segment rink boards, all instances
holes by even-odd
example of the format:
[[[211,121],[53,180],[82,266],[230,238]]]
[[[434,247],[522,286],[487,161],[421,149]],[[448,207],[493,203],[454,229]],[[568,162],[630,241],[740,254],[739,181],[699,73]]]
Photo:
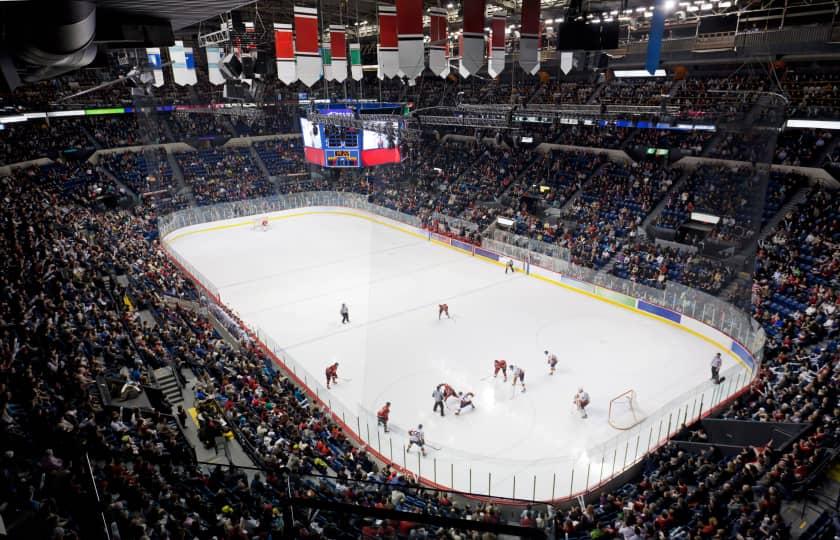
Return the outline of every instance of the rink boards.
[[[578,438],[577,430],[584,430],[580,434],[589,446],[575,448],[573,455],[560,456],[552,463],[545,463],[547,455],[507,457],[500,455],[479,455],[467,448],[451,448],[453,439],[441,435],[439,441],[430,430],[427,434],[429,442],[443,448],[428,458],[403,453],[404,430],[413,425],[408,418],[393,417],[394,429],[387,439],[377,429],[371,412],[378,404],[365,401],[367,393],[375,394],[377,384],[366,381],[362,394],[351,397],[346,388],[327,391],[321,384],[320,367],[306,360],[308,343],[303,338],[294,342],[303,344],[289,352],[282,331],[274,331],[265,320],[257,322],[259,310],[254,311],[254,317],[249,316],[248,302],[236,297],[241,291],[228,291],[213,272],[218,262],[204,256],[193,259],[187,245],[197,243],[213,246],[214,239],[220,240],[231,234],[235,235],[235,244],[253,243],[257,246],[272,241],[273,236],[285,234],[286,224],[302,220],[321,224],[327,217],[364,221],[374,228],[368,243],[375,244],[380,235],[393,242],[392,233],[410,237],[417,245],[407,244],[394,250],[421,250],[418,261],[440,258],[442,264],[453,264],[471,273],[484,274],[480,264],[493,271],[488,280],[503,272],[502,257],[493,251],[476,247],[373,214],[353,209],[326,207],[312,207],[270,214],[271,229],[265,233],[249,230],[254,222],[252,218],[229,220],[192,226],[172,232],[164,240],[168,248],[195,278],[251,326],[271,351],[276,351],[276,360],[286,365],[312,392],[313,396],[326,406],[374,452],[433,483],[449,488],[496,496],[535,497],[541,499],[565,497],[602,482],[641,458],[646,450],[655,447],[679,426],[675,418],[691,419],[706,413],[716,404],[728,398],[749,382],[754,364],[751,356],[741,345],[725,334],[689,317],[610,290],[554,273],[523,261],[517,261],[517,269],[528,269],[527,277],[521,272],[518,278],[530,283],[526,289],[539,289],[542,295],[555,294],[545,292],[553,288],[573,292],[588,303],[608,304],[631,314],[640,321],[647,319],[697,338],[697,348],[724,351],[729,358],[725,366],[738,372],[725,390],[719,387],[697,388],[696,394],[674,395],[675,399],[684,398],[684,403],[667,403],[669,410],[663,410],[660,418],[651,415],[648,422],[629,432],[604,431],[599,427],[592,429],[594,424],[578,426],[561,418],[559,423],[547,418],[538,431],[545,431],[561,424],[564,437]],[[546,414],[555,414],[558,398],[549,393],[543,397],[537,384],[534,401],[540,403],[535,409],[547,409]],[[484,410],[496,408],[495,414],[518,406],[523,400],[517,400],[515,407],[507,406],[497,384],[492,391],[495,401],[481,405]],[[397,313],[386,317],[402,318],[402,322],[394,327],[394,331],[402,330],[406,323],[419,324],[410,314]],[[362,356],[372,356],[375,348],[376,335],[367,337]],[[514,425],[531,412],[523,409],[509,413],[509,419]],[[499,294],[506,283],[488,281],[488,295]],[[456,348],[464,339],[456,329],[447,337]],[[450,262],[455,253],[460,257],[469,257],[475,263]],[[454,328],[460,324],[468,334],[471,322],[460,318]],[[429,400],[424,390],[417,406],[425,408]],[[704,349],[702,371],[706,373],[709,356]],[[486,431],[471,434],[477,437],[499,437]],[[473,385],[481,371],[469,373]],[[528,373],[532,381],[538,372],[532,367]],[[615,329],[628,325],[627,319],[622,319]],[[682,341],[674,350],[684,350],[686,346]],[[589,432],[601,430],[598,436],[588,437]],[[291,319],[280,316],[286,327]],[[465,298],[449,306],[465,304]],[[520,332],[523,342],[531,338]],[[484,310],[479,306],[473,313],[479,314]],[[440,328],[430,330],[438,333],[429,335],[439,336]],[[341,347],[348,344],[336,341],[336,346]],[[536,446],[547,441],[532,441]],[[390,233],[376,232],[380,227]],[[604,316],[600,312],[592,321]],[[578,376],[571,367],[571,376]],[[603,332],[611,332],[607,325]],[[266,289],[263,283],[258,289]],[[423,282],[422,274],[417,280]],[[327,339],[338,339],[333,335]]]

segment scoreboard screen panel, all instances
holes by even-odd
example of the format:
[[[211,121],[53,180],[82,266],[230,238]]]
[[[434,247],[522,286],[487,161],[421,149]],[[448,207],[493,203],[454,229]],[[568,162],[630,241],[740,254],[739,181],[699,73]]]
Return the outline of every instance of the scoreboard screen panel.
[[[336,150],[326,149],[326,166],[332,168],[355,168],[360,166],[360,154],[358,149],[348,149]]]

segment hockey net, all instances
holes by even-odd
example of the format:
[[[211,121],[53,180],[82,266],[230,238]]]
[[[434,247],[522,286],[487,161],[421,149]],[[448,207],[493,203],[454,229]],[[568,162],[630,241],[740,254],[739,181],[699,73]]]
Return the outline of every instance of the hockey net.
[[[636,392],[631,389],[611,399],[609,403],[609,412],[608,421],[611,427],[621,430],[628,430],[643,422],[647,415],[642,411],[638,403]]]

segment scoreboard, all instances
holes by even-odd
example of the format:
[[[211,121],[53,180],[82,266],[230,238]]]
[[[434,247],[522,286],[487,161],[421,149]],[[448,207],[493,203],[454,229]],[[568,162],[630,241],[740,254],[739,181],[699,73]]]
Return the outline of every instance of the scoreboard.
[[[304,144],[305,161],[328,168],[358,168],[400,162],[399,139],[396,122],[393,122],[394,135],[388,136],[379,131],[327,124],[314,124],[304,117],[300,121]],[[318,111],[323,115],[333,115],[356,116],[354,110],[346,107],[319,107]],[[371,104],[364,109],[375,111],[385,104]]]
[[[353,149],[347,149],[339,150],[325,149],[326,161],[326,166],[332,168],[332,167],[341,168],[354,168],[360,166],[360,152],[358,148]]]

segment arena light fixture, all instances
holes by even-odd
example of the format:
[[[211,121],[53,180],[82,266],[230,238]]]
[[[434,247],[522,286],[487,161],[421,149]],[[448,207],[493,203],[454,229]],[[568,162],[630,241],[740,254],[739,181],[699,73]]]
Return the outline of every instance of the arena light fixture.
[[[620,78],[638,78],[661,77],[665,77],[666,73],[664,69],[657,69],[652,76],[648,71],[644,70],[615,70],[614,73],[615,77]]]
[[[721,217],[713,215],[699,212],[692,212],[690,215],[691,220],[710,224],[715,225],[720,222]]]
[[[840,130],[840,122],[836,121],[807,120],[803,119],[791,119],[786,122],[786,128],[804,128],[817,129]]]

